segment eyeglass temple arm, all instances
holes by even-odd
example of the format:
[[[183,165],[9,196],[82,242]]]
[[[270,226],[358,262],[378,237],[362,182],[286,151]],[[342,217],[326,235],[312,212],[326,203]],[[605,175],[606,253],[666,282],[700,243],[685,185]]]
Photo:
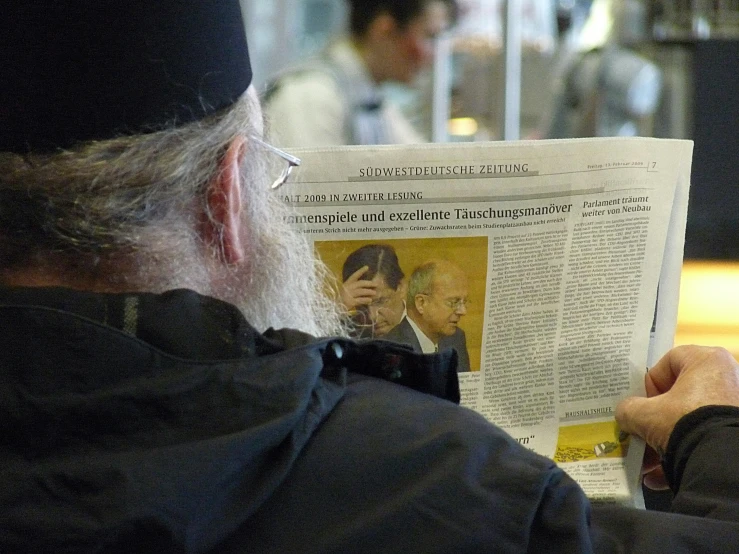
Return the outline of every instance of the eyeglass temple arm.
[[[301,163],[301,159],[286,152],[254,136],[250,136],[250,139],[261,145],[261,146],[284,159],[293,166],[299,166]]]

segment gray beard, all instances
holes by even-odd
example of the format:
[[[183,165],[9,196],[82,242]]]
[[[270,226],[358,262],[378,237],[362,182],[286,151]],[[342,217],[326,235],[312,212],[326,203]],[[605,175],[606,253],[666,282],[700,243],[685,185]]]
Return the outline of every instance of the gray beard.
[[[308,240],[285,222],[285,216],[293,212],[269,188],[265,176],[269,173],[257,164],[253,156],[251,167],[244,170],[246,208],[244,215],[246,226],[247,261],[244,266],[234,267],[231,282],[221,294],[215,294],[238,307],[251,325],[261,332],[271,327],[297,329],[315,336],[348,335],[342,308],[327,292],[333,278],[329,269],[316,257]]]

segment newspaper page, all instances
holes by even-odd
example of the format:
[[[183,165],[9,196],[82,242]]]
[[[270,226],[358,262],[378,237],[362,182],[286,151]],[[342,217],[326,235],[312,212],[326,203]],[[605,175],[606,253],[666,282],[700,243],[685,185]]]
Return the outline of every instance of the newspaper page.
[[[639,478],[644,443],[620,433],[613,416],[616,403],[628,394],[644,394],[644,370],[671,346],[675,330],[692,149],[691,141],[633,138],[586,139],[404,146],[345,147],[291,151],[304,160],[289,183],[277,191],[283,201],[297,208],[288,220],[307,237],[339,282],[337,297],[354,320],[358,336],[399,340],[424,353],[450,347],[457,350],[462,404],[484,415],[529,449],[552,459],[579,482],[591,500],[643,505]]]

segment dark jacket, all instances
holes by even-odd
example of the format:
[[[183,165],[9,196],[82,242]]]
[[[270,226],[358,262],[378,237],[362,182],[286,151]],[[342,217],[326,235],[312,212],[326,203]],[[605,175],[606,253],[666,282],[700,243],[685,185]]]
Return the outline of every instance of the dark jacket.
[[[0,469],[0,553],[112,552],[414,552],[735,552],[739,540],[736,457],[739,453],[736,410],[689,424],[668,469],[680,488],[675,505],[689,516],[606,507],[592,509],[577,485],[551,461],[530,452],[478,415],[455,404],[458,394],[452,351],[438,356],[415,355],[390,343],[316,339],[291,331],[256,333],[231,306],[183,290],[160,295],[97,295],[58,289],[0,289]]]

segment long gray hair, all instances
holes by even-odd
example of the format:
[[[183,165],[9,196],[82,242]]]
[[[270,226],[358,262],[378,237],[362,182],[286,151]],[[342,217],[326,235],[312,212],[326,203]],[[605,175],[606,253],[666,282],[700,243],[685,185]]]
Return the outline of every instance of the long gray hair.
[[[254,102],[247,94],[225,112],[195,123],[158,132],[90,142],[73,149],[44,154],[32,153],[25,156],[0,153],[0,269],[5,270],[37,264],[41,257],[53,257],[55,264],[71,262],[75,272],[99,273],[108,258],[150,257],[154,255],[165,265],[169,254],[185,250],[192,254],[196,244],[194,217],[207,212],[204,192],[215,175],[220,158],[232,139],[253,129]]]
[[[241,308],[257,328],[284,326],[296,327],[315,334],[334,334],[343,332],[334,303],[325,296],[326,268],[316,259],[308,242],[285,223],[290,208],[277,200],[269,188],[271,156],[251,141],[241,166],[244,216],[248,235],[245,267],[231,280],[212,289],[207,266],[210,245],[205,243],[199,230],[206,221],[218,228],[218,223],[209,215],[206,190],[215,178],[223,155],[235,137],[259,134],[261,114],[256,98],[247,93],[236,103],[222,113],[191,124],[152,133],[91,142],[72,149],[46,154],[33,153],[25,156],[0,152],[0,282],[11,273],[31,269],[51,271],[64,282],[82,284],[98,290],[141,290],[157,292],[185,286],[229,301]]]

